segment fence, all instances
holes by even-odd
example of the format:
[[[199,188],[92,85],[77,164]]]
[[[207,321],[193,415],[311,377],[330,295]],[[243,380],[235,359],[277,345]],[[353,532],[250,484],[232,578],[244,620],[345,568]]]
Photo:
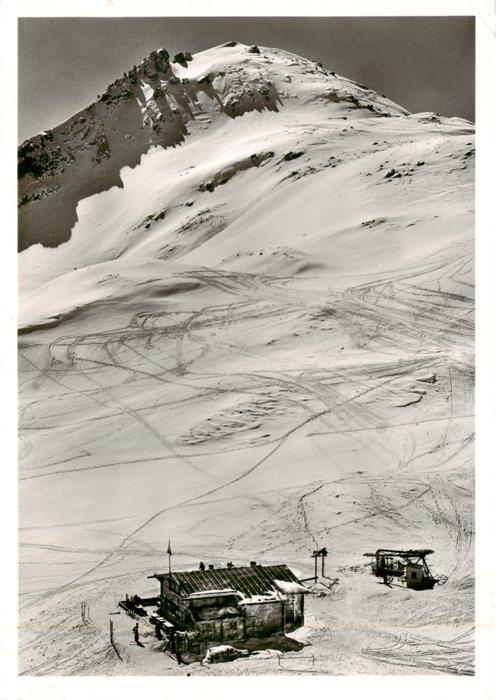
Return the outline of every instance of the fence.
[[[86,601],[82,601],[84,602],[81,602],[81,618],[83,623],[86,624],[90,622],[91,622],[90,611],[89,605],[88,605]]]
[[[122,658],[118,650],[114,640],[114,625],[113,620],[109,620],[109,621],[110,643],[120,661],[122,662]]]

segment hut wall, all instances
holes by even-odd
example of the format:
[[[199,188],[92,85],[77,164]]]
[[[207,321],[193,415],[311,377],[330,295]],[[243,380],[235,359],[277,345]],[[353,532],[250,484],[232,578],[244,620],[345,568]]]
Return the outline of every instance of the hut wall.
[[[237,640],[240,641],[245,638],[245,618],[241,617],[228,618],[204,621],[197,621],[194,628],[199,632],[203,639],[222,642],[233,641]]]
[[[285,607],[285,629],[292,629],[301,625],[304,624],[304,595],[300,593],[285,594],[287,599]]]
[[[187,606],[181,597],[166,586],[162,580],[161,585],[160,608],[160,614],[170,621],[175,622],[181,626],[184,626],[187,621]]]
[[[284,601],[276,600],[274,601],[266,601],[258,603],[250,603],[245,606],[246,612],[246,617],[245,621],[246,627],[246,637],[261,637],[284,632],[285,612],[285,605]]]
[[[406,567],[406,573],[405,575],[408,588],[418,589],[423,587],[423,583],[424,573],[423,567],[419,565],[408,563]]]

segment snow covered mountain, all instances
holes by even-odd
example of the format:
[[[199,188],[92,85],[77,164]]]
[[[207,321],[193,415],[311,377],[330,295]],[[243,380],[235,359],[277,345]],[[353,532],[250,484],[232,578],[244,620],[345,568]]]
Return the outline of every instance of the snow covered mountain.
[[[107,647],[107,610],[124,591],[143,592],[147,574],[164,567],[164,546],[172,538],[176,567],[196,566],[197,561],[286,562],[303,576],[312,574],[311,550],[327,545],[329,576],[339,579],[328,596],[308,601],[309,627],[295,633],[313,645],[323,673],[473,672],[473,186],[474,126],[464,119],[410,113],[387,98],[315,63],[281,50],[229,42],[199,54],[170,56],[161,48],[114,82],[93,104],[54,129],[27,140],[19,149],[21,451],[20,470],[21,578],[22,599],[21,666],[28,673],[123,673]],[[361,554],[380,547],[432,547],[434,569],[449,576],[446,585],[425,593],[378,587]],[[182,673],[162,654],[142,657],[126,647],[126,673]],[[273,672],[273,658],[264,663],[238,660],[215,673]],[[91,601],[94,624],[82,628],[74,609],[81,599]],[[72,630],[70,650],[54,621]],[[34,618],[50,621],[50,632],[28,623]]]
[[[76,221],[76,207],[80,200],[116,185],[122,187],[121,168],[136,166],[152,145],[167,147],[182,144],[191,129],[200,123],[209,124],[217,111],[234,118],[254,110],[278,111],[286,98],[332,101],[342,107],[335,112],[346,115],[346,107],[366,108],[377,114],[405,112],[385,99],[346,80],[337,78],[311,63],[282,52],[270,52],[261,56],[258,47],[248,48],[234,44],[206,52],[192,60],[191,54],[178,54],[172,64],[165,48],[153,53],[140,64],[110,85],[97,101],[53,130],[45,132],[26,142],[19,149],[21,224],[20,249],[37,242],[54,247],[69,238],[71,229]],[[289,95],[289,84],[296,80]]]

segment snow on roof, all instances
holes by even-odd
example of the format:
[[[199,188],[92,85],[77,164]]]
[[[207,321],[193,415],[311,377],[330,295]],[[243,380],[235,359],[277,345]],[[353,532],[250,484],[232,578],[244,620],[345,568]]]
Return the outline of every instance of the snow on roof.
[[[257,603],[284,599],[278,592],[274,591],[269,593],[254,595],[250,597],[246,597],[239,601],[239,605],[245,605]]]
[[[220,596],[227,595],[236,595],[242,597],[243,595],[240,591],[230,588],[226,588],[222,589],[214,589],[194,592],[185,597],[189,599]]]
[[[310,592],[308,588],[296,582],[279,580],[275,579],[274,584],[278,590],[282,592],[287,594],[294,593],[306,593]]]
[[[169,580],[179,587],[180,594],[187,596],[194,593],[216,590],[224,590],[229,589],[239,591],[245,596],[265,595],[273,590],[275,580],[299,583],[299,580],[286,565],[265,566],[259,565],[243,567],[228,567],[211,569],[173,572],[169,574],[154,574],[154,577],[167,583]]]

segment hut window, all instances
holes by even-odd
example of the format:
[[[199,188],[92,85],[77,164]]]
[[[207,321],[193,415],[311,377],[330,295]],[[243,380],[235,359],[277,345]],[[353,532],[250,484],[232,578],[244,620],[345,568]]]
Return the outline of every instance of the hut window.
[[[417,573],[416,571],[412,571],[411,573],[411,577],[412,579],[416,579],[417,577]]]

